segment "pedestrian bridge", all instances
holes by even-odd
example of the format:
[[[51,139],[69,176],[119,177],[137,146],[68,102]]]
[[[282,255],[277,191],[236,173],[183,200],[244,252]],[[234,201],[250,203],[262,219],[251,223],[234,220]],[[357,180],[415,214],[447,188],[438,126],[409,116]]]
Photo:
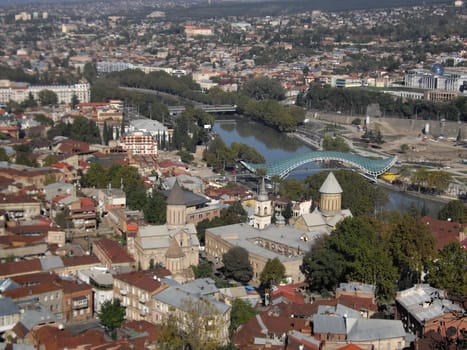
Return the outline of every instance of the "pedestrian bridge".
[[[243,165],[250,171],[254,172],[258,169],[266,169],[266,175],[269,177],[278,176],[283,179],[285,177],[295,169],[307,163],[321,161],[337,161],[348,164],[364,173],[372,178],[375,178],[389,170],[396,162],[397,158],[396,156],[383,159],[376,159],[364,157],[356,154],[344,152],[330,151],[313,151],[298,155],[285,159],[273,162],[262,164],[257,164],[242,162]]]

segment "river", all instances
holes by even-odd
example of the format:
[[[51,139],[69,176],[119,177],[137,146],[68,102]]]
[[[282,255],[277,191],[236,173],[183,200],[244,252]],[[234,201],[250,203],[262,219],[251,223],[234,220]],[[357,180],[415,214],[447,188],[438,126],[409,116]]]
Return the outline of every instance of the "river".
[[[212,130],[221,137],[228,146],[235,142],[246,144],[254,148],[263,155],[267,162],[276,161],[312,150],[312,148],[297,139],[278,132],[276,130],[245,118],[237,116],[233,118],[223,118],[217,119]],[[445,204],[439,201],[411,196],[404,192],[400,192],[386,187],[382,187],[388,194],[388,201],[380,210],[399,210],[405,213],[412,203],[420,210],[424,207],[430,216],[436,217],[438,212]],[[311,163],[297,169],[290,174],[288,178],[297,178],[302,179],[319,171],[323,170],[321,164]]]

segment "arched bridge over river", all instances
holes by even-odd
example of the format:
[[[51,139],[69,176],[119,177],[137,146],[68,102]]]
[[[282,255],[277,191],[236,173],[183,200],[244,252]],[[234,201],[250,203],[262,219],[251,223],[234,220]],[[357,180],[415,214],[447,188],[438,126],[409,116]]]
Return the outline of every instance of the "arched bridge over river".
[[[337,161],[348,164],[359,170],[364,174],[372,178],[375,178],[389,170],[396,162],[397,158],[396,156],[383,159],[376,159],[364,157],[356,154],[344,152],[330,151],[313,151],[298,155],[285,159],[268,163],[260,164],[255,164],[244,162],[241,163],[250,171],[254,172],[258,169],[265,168],[267,177],[278,176],[284,178],[295,169],[307,163],[321,161]]]

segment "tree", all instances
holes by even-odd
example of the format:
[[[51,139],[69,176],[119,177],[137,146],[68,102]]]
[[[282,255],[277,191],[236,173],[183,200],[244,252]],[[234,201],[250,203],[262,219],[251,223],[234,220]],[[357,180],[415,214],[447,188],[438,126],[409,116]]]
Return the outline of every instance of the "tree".
[[[246,222],[248,218],[248,214],[247,213],[240,202],[238,201],[233,203],[227,208],[225,208],[221,210],[221,219],[223,223],[223,225],[228,225]]]
[[[163,320],[160,341],[162,349],[171,349],[216,350],[219,346],[218,340],[225,325],[220,323],[224,321],[212,301],[207,298],[196,298],[189,296],[179,301],[179,306],[169,311]]]
[[[247,301],[240,299],[234,299],[232,303],[232,307],[230,317],[230,326],[229,328],[231,332],[235,332],[238,328],[240,326],[247,323],[257,313],[253,306]]]
[[[409,150],[409,146],[408,145],[404,143],[404,144],[401,145],[400,148],[401,153],[405,153]]]
[[[126,311],[125,312],[125,307],[121,305],[121,301],[119,299],[115,299],[111,300],[107,300],[103,303],[99,312],[98,313],[99,322],[109,330],[111,334],[113,339],[116,339],[116,329],[120,328],[120,327],[124,320]]]
[[[350,147],[342,137],[334,137],[336,138],[329,137],[325,137],[322,144],[323,150],[346,152],[350,151]]]
[[[251,265],[249,259],[248,253],[245,248],[241,247],[233,247],[224,254],[222,258],[225,270],[225,275],[234,279],[242,283],[246,283],[250,281],[253,276],[253,270]]]
[[[21,103],[21,106],[25,108],[31,107],[35,107],[37,106],[37,102],[36,102],[32,93],[33,92],[29,92],[28,97],[28,98]]]
[[[321,236],[316,239],[315,242],[310,251],[305,254],[301,268],[301,269],[305,276],[310,289],[325,294],[326,291],[334,290],[340,282],[344,280],[343,274],[345,262],[340,254],[329,248],[329,236]]]
[[[243,86],[242,91],[247,96],[256,100],[262,100],[269,99],[278,100],[282,100],[285,98],[285,94],[284,90],[279,82],[266,77],[259,78],[247,81]]]
[[[277,256],[273,259],[268,259],[260,275],[260,281],[263,286],[267,288],[271,287],[271,285],[276,285],[280,283],[284,279],[285,275],[285,268]]]
[[[80,101],[77,96],[76,94],[73,94],[71,99],[70,106],[73,109],[77,108],[76,107],[80,102]]]
[[[147,197],[146,203],[143,209],[145,220],[149,223],[160,225],[165,224],[166,220],[166,200],[162,193],[153,190],[153,193]]]
[[[54,123],[52,119],[41,113],[34,115],[34,120],[38,122],[42,125],[51,126],[53,126]]]
[[[290,199],[299,201],[305,199],[307,195],[305,186],[303,182],[297,179],[283,179],[280,184],[279,194]]]
[[[53,155],[48,155],[48,156],[44,158],[43,162],[43,166],[46,167],[50,166],[58,162],[59,162],[59,158],[57,156]]]
[[[8,161],[10,160],[5,150],[5,148],[1,147],[0,148],[0,161]]]
[[[192,268],[194,275],[196,279],[200,278],[204,278],[211,277],[213,272],[212,266],[209,262],[205,261],[201,261],[197,266],[192,266]]]
[[[38,92],[38,96],[41,106],[55,105],[59,103],[57,94],[53,91],[46,89],[45,89]]]
[[[70,212],[69,208],[66,205],[63,210],[59,212],[57,212],[54,218],[55,223],[60,227],[60,228],[65,229],[73,228],[73,222],[71,221]]]
[[[427,281],[431,285],[437,288],[445,290],[451,295],[462,296],[467,296],[467,275],[465,272],[465,268],[467,265],[467,251],[456,241],[450,242],[440,250],[437,259],[429,263]]]
[[[83,71],[83,75],[90,83],[94,83],[97,77],[97,68],[95,64],[93,63],[89,63],[89,62],[85,64]]]
[[[435,240],[427,226],[417,217],[407,215],[395,214],[391,220],[387,229],[389,249],[394,265],[398,267],[399,271],[399,287],[403,289],[410,287],[418,281],[428,262],[433,259],[435,251]]]
[[[438,218],[441,220],[448,220],[461,223],[467,223],[467,209],[464,203],[460,200],[452,200],[443,207],[438,214]]]

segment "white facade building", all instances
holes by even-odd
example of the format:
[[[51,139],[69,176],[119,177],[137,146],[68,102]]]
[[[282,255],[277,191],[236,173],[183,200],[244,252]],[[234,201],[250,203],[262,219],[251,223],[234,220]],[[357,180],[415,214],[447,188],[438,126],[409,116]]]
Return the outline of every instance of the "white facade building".
[[[135,131],[124,134],[121,140],[121,144],[122,148],[130,152],[134,155],[150,155],[157,156],[157,143],[154,137],[148,132],[136,131]]]
[[[12,82],[8,80],[0,80],[0,103],[6,103],[13,101],[20,103],[28,99],[31,92],[37,102],[39,99],[39,92],[43,90],[50,90],[57,94],[58,102],[68,104],[72,102],[73,95],[76,95],[80,102],[90,102],[90,84],[57,85],[44,85],[32,86],[26,83],[22,83]]]
[[[460,92],[460,86],[463,85],[464,81],[467,81],[467,75],[460,72],[445,72],[439,75],[427,70],[408,70],[405,74],[405,86],[407,87],[423,89],[451,91]]]

